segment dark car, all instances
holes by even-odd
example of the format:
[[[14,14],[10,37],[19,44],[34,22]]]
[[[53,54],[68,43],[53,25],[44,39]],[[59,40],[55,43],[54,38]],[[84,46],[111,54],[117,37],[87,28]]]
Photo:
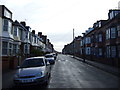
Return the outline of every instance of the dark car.
[[[29,58],[25,59],[21,66],[19,68],[14,77],[14,82],[16,86],[21,86],[21,85],[23,86],[26,85],[24,86],[28,85],[26,86],[31,85],[38,85],[42,84],[47,85],[48,83],[51,71],[50,70],[50,63],[44,58],[46,57],[31,57],[33,58]]]

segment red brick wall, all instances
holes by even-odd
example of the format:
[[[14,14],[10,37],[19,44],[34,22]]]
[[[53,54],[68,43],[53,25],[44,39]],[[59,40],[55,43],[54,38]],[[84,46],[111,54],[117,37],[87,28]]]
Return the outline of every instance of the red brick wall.
[[[18,61],[16,57],[2,57],[2,69],[4,73],[5,71],[11,69],[15,69],[17,67],[18,63]]]

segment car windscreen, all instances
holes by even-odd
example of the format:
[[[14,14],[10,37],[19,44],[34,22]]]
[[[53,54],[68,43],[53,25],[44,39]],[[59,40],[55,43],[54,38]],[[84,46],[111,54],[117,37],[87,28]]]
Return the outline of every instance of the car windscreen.
[[[40,59],[33,59],[25,60],[21,66],[19,67],[23,68],[36,67],[44,66],[45,65],[43,59],[42,58]]]
[[[53,57],[53,55],[47,55],[44,57],[49,58]]]

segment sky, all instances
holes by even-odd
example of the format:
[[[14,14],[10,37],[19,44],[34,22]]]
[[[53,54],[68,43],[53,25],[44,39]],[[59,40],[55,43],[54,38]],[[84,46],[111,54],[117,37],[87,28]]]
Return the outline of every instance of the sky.
[[[32,30],[35,30],[37,35],[38,32],[42,32],[43,35],[47,35],[47,37],[54,46],[54,49],[58,51],[62,51],[64,45],[69,44],[73,39],[73,27],[75,31],[74,32],[76,37],[82,35],[82,33],[86,31],[89,27],[93,27],[93,25],[96,21],[101,20],[106,20],[108,19],[108,15],[109,9],[117,9],[118,7],[118,3],[120,0],[0,0],[0,5],[5,5],[13,14],[13,20],[24,21],[26,21],[27,26],[30,26]]]

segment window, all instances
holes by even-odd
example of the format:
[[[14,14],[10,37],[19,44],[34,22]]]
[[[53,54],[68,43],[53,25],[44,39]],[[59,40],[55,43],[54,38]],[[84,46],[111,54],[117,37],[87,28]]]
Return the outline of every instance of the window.
[[[17,53],[20,53],[20,47],[21,46],[17,45]]]
[[[120,59],[120,45],[119,44],[117,49],[118,51],[118,56]]]
[[[111,46],[111,57],[116,57],[116,46]]]
[[[91,52],[90,49],[91,51],[90,47],[86,47],[86,55],[90,55],[91,53]]]
[[[10,12],[6,9],[4,9],[4,16],[8,18],[12,18],[12,16]]]
[[[110,39],[110,28],[106,30],[106,38],[107,40]]]
[[[24,47],[24,53],[27,54],[27,44],[25,44]]]
[[[9,20],[5,19],[3,21],[3,31],[9,31],[12,35],[12,24]]]
[[[90,38],[91,39],[90,37],[86,37],[86,44],[90,44],[91,42]]]
[[[110,56],[110,46],[107,46],[106,49],[106,57],[109,58]]]
[[[99,48],[98,51],[98,55],[101,56],[102,56],[102,48]]]
[[[24,47],[24,52],[25,54],[29,54],[30,50],[30,45],[29,44],[25,44]]]
[[[99,34],[98,37],[99,37],[98,40],[100,42],[102,42],[102,34]]]
[[[17,53],[17,44],[13,44],[13,54],[16,55]]]
[[[116,38],[116,28],[114,27],[112,28],[111,29],[111,38]]]
[[[7,54],[8,47],[8,43],[6,42],[2,42],[2,53],[3,55],[7,55],[8,53]]]
[[[120,25],[118,26],[117,27],[117,36],[120,37]]]
[[[17,28],[18,27],[14,26],[14,36],[18,36],[17,32],[18,32]]]
[[[13,51],[12,47],[12,43],[9,43],[9,55],[12,55],[12,49]]]
[[[8,31],[8,20],[6,19],[4,19],[3,26],[3,31]]]

